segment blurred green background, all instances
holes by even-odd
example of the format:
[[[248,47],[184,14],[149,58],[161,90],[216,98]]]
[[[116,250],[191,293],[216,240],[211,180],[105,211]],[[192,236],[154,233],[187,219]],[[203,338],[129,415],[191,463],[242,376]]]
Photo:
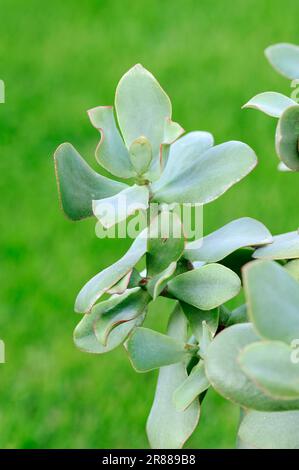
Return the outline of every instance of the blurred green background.
[[[94,150],[99,137],[89,122],[85,111],[91,107],[113,103],[115,85],[123,73],[138,61],[154,73],[172,99],[175,120],[181,123],[186,130],[210,130],[218,143],[233,139],[244,140],[255,149],[260,163],[252,174],[204,210],[204,228],[207,233],[235,218],[247,215],[262,220],[274,234],[298,228],[298,178],[296,174],[282,174],[276,171],[277,161],[274,150],[275,120],[251,110],[241,110],[241,105],[258,92],[272,90],[291,94],[290,83],[272,70],[263,56],[263,50],[268,44],[284,41],[299,43],[297,0],[233,0],[138,0],[94,0],[76,1],[0,0],[0,77],[6,83],[6,103],[0,105],[1,231],[1,253],[0,336],[6,343],[6,364],[0,365],[0,448],[138,448],[147,446],[145,424],[154,393],[156,373],[137,374],[131,369],[124,350],[120,348],[106,356],[86,355],[75,349],[72,342],[72,331],[80,317],[73,313],[73,303],[78,290],[94,274],[119,258],[130,244],[128,240],[100,240],[95,237],[93,219],[74,224],[65,219],[59,209],[52,160],[53,151],[63,141],[71,141],[95,169]],[[204,401],[200,423],[187,447],[212,448],[233,447],[238,418],[238,409],[212,392]],[[151,309],[149,324],[164,328],[171,302],[163,299]]]

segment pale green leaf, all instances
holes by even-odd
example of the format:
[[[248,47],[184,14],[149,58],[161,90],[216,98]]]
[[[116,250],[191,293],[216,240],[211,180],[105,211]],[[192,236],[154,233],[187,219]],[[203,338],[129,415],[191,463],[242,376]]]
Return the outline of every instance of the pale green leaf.
[[[203,310],[210,310],[220,305],[237,295],[240,289],[241,285],[239,277],[231,270],[219,264],[210,264],[179,275],[169,281],[167,285],[168,291],[178,299],[183,301]]]
[[[227,306],[223,304],[218,308],[219,312],[219,321],[221,325],[226,326],[229,318],[232,312],[231,311]]]
[[[249,318],[253,323],[256,329],[262,337],[272,340],[280,340],[289,343],[294,339],[299,338],[299,283],[281,266],[275,262],[267,261],[255,261],[250,263],[244,268],[243,275],[245,293],[247,301]]]
[[[64,143],[59,146],[54,154],[54,158],[57,181],[59,194],[62,207],[66,215],[73,220],[79,220],[93,215],[92,208],[92,199],[111,197],[128,187],[125,184],[111,180],[97,173],[89,166],[72,145],[68,143]]]
[[[101,107],[97,107],[89,110],[88,114],[92,124],[95,128],[101,132],[101,139],[96,151],[96,159],[105,169],[116,176],[123,178],[131,178],[136,174],[130,160],[129,154],[127,149],[117,128],[114,116],[113,107],[109,106],[105,106]]]
[[[292,172],[295,171],[289,168],[289,167],[285,165],[285,163],[281,161],[278,165],[277,168],[280,172]]]
[[[166,118],[165,121],[164,125],[163,142],[165,144],[170,144],[180,137],[184,132],[184,129],[178,123],[173,121],[169,118]]]
[[[173,402],[173,393],[187,378],[186,366],[182,363],[172,365],[160,368],[154,401],[147,421],[147,433],[151,447],[159,449],[177,449],[182,448],[184,444],[193,432],[198,422],[200,413],[200,405],[197,399],[184,411],[177,411]],[[168,333],[171,337],[181,341],[185,341],[187,336],[187,326],[186,319],[177,305],[170,319],[168,329]]]
[[[180,362],[187,358],[192,352],[196,351],[196,347],[186,344],[183,342],[169,336],[147,328],[137,328],[133,333],[128,342],[127,345],[128,352],[133,366],[138,372],[145,372],[153,369]]]
[[[274,398],[281,399],[299,399],[299,362],[292,360],[293,349],[288,345],[282,342],[276,341],[262,341],[264,342],[252,343],[242,350],[239,356],[240,365],[243,370],[254,382],[261,389],[267,394]]]
[[[276,151],[279,157],[285,165],[289,168],[294,171],[299,171],[299,152],[298,148],[299,128],[299,105],[296,104],[286,109],[281,116],[278,122],[275,139]]]
[[[204,364],[201,360],[192,370],[189,376],[185,380],[175,391],[173,395],[173,399],[175,406],[178,411],[182,411],[188,408],[195,399],[210,386],[209,382],[205,374]]]
[[[299,282],[299,259],[295,259],[290,261],[284,266],[287,271]]]
[[[159,372],[158,380],[153,404],[147,422],[147,434],[151,447],[155,449],[180,449],[196,428],[200,414],[200,405],[198,400],[193,401],[189,407],[183,411],[177,411],[172,400],[173,392],[187,379],[187,374],[183,364],[181,363],[161,368]]]
[[[299,449],[299,411],[270,412],[266,413],[250,410],[245,416],[241,423],[238,433],[238,437],[241,443],[240,448],[265,449]]]
[[[97,200],[93,200],[92,204],[93,212],[102,225],[107,229],[127,219],[131,215],[140,210],[147,211],[149,200],[149,192],[147,186],[134,185],[125,189],[114,196],[108,198]]]
[[[209,327],[206,321],[202,321],[202,335],[201,340],[199,346],[199,351],[198,353],[201,358],[205,358],[206,352],[209,346],[212,341],[214,335],[212,331]]]
[[[184,252],[185,244],[183,229],[180,218],[178,216],[175,212],[162,211],[158,216],[154,217],[150,223],[146,258],[147,262],[147,276],[151,277],[155,276],[168,268],[171,263],[178,261]]]
[[[250,99],[242,108],[250,108],[257,109],[261,111],[270,116],[279,118],[284,111],[290,106],[291,106],[297,103],[290,98],[280,93],[274,92],[265,92],[257,95]]]
[[[179,341],[186,343],[188,336],[188,325],[186,317],[183,313],[179,302],[177,302],[173,311],[170,316],[167,329],[167,333],[170,337],[174,338]]]
[[[153,190],[163,187],[168,181],[180,176],[182,172],[186,172],[188,168],[191,168],[195,160],[199,158],[201,154],[214,145],[214,141],[213,137],[210,133],[202,131],[194,131],[185,135],[172,144],[169,148],[165,147],[168,152],[167,159],[164,155],[163,162],[163,172],[159,180],[153,186]]]
[[[139,64],[137,64],[126,73],[121,79],[117,87],[115,99],[115,104],[119,125],[127,147],[129,148],[134,140],[141,136],[147,137],[151,145],[153,158],[151,166],[155,174],[159,166],[159,156],[160,146],[163,141],[165,122],[167,118],[171,118],[171,103],[168,97],[152,74]]]
[[[240,353],[246,346],[259,340],[251,324],[247,323],[242,323],[227,328],[217,335],[211,343],[205,356],[205,368],[207,377],[212,386],[224,397],[238,404],[243,407],[255,409],[263,411],[278,411],[295,409],[299,409],[299,400],[276,400],[267,395],[259,388],[254,383],[241,369],[238,359]]]
[[[265,50],[265,54],[270,63],[274,68],[274,69],[287,78],[292,79],[299,79],[299,47],[293,44],[287,43],[279,43],[270,46]]]
[[[247,310],[247,306],[248,305],[244,304],[235,309],[231,312],[228,319],[227,318],[226,327],[231,326],[235,324],[248,322]]]
[[[133,269],[132,269],[122,278],[114,285],[109,289],[108,288],[107,293],[111,295],[118,294],[122,294],[127,288],[130,281],[132,275]]]
[[[168,280],[174,273],[176,269],[177,264],[176,262],[172,262],[166,269],[161,272],[157,274],[151,279],[148,282],[147,286],[147,290],[155,301],[156,297],[157,298],[167,284]]]
[[[124,343],[130,333],[136,326],[140,326],[144,320],[145,314],[139,316],[132,320],[120,324],[111,331],[108,338],[106,347],[99,343],[95,335],[94,326],[96,319],[97,321],[98,316],[96,311],[84,315],[82,319],[74,330],[74,343],[81,351],[96,354],[102,354],[111,351],[123,343]]]
[[[243,247],[267,244],[272,241],[272,236],[266,227],[260,222],[254,219],[248,217],[244,217],[230,222],[221,228],[206,236],[202,239],[187,243],[184,256],[191,261],[195,261],[216,262],[221,260],[236,250]]]
[[[219,319],[219,307],[212,310],[201,310],[191,305],[181,301],[180,303],[182,310],[186,316],[188,320],[192,333],[198,342],[201,343],[203,334],[203,322],[206,322],[213,336],[216,332],[218,327]]]
[[[136,238],[127,252],[122,258],[96,275],[86,283],[78,294],[75,304],[75,312],[85,312],[89,311],[98,299],[114,285],[133,268],[145,253],[147,245],[147,236],[146,238],[147,228],[145,231],[141,232],[137,238]]]
[[[138,175],[143,175],[148,169],[152,159],[152,150],[151,145],[148,139],[144,136],[140,136],[132,142],[129,151],[132,164],[135,170]]]
[[[286,259],[299,258],[299,236],[298,231],[294,231],[283,234],[273,236],[273,242],[267,246],[261,247],[256,250],[253,255],[254,258],[265,259]]]
[[[257,162],[256,156],[253,150],[247,145],[241,142],[234,141],[230,141],[211,148],[199,154],[197,158],[192,159],[191,165],[184,166],[180,172],[175,172],[167,177],[163,177],[159,180],[152,185],[153,200],[160,202],[173,203],[197,203],[204,204],[212,201],[218,197],[243,178],[254,168]]]
[[[94,324],[95,335],[100,343],[105,346],[109,337],[109,335],[114,328],[120,324],[134,319],[143,313],[151,299],[146,291],[138,287],[129,289],[122,294],[116,295],[105,301],[101,302],[93,307],[92,312],[96,313],[97,318]]]

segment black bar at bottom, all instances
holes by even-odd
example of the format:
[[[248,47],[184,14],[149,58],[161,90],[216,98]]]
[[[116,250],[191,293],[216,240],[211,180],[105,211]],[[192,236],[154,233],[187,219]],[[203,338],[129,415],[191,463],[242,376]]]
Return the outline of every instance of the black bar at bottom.
[[[141,450],[117,449],[105,450],[101,449],[97,450],[93,449],[87,450],[24,450],[18,449],[16,450],[0,450],[0,462],[1,470],[12,463],[21,464],[25,463],[33,466],[46,463],[50,465],[61,464],[82,464],[86,465],[91,464],[105,468],[112,466],[119,466],[125,468],[137,468],[145,465],[158,467],[183,465],[196,468],[201,464],[223,464],[228,463],[231,465],[237,464],[239,468],[243,462],[261,464],[264,460],[268,465],[272,463],[279,464],[279,461],[285,465],[294,461],[294,453],[289,450],[195,450],[188,449],[184,450]]]

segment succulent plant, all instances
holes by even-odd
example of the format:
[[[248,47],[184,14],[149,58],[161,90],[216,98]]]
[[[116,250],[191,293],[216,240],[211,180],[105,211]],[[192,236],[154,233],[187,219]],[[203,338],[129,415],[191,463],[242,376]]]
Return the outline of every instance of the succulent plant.
[[[205,204],[217,198],[252,170],[256,163],[255,153],[247,144],[235,141],[215,145],[211,133],[196,131],[185,134],[181,126],[172,121],[170,100],[153,76],[138,64],[124,75],[117,86],[115,102],[117,125],[112,107],[97,107],[88,112],[92,125],[101,132],[101,139],[96,151],[97,162],[110,173],[125,182],[116,181],[93,171],[70,143],[62,144],[55,153],[55,165],[62,208],[69,218],[77,220],[94,215],[105,230],[123,222],[136,211],[146,214],[146,227],[137,235],[128,251],[115,263],[94,276],[83,286],[76,299],[75,310],[84,315],[74,331],[74,344],[85,353],[103,354],[123,344],[133,366],[139,373],[159,369],[157,388],[147,423],[147,434],[152,448],[181,448],[197,426],[204,397],[210,386],[245,410],[238,434],[239,447],[256,447],[258,432],[260,447],[285,445],[291,447],[299,446],[298,438],[293,435],[299,424],[299,404],[298,365],[290,362],[291,341],[299,337],[299,234],[295,232],[274,237],[260,221],[246,217],[232,221],[209,235],[194,241],[185,240],[183,221],[175,210],[180,203]],[[169,318],[167,332],[158,332],[143,326],[149,306],[159,296],[168,297],[173,303],[173,311]],[[246,303],[231,311],[224,304],[238,294],[241,288],[241,270],[244,265]],[[137,268],[138,262],[144,258],[146,267],[142,273]],[[150,206],[154,203],[159,207],[155,215],[151,217]],[[273,436],[273,422],[283,437]],[[163,228],[166,219],[171,230],[165,235]],[[130,203],[124,207],[118,203],[124,197]],[[107,204],[112,208],[113,216],[105,208]]]
[[[150,201],[160,203],[199,203],[204,204],[217,198],[230,187],[249,173],[256,164],[256,157],[252,149],[242,142],[232,141],[215,146],[213,136],[207,132],[197,131],[186,134],[181,139],[177,140],[184,132],[181,126],[171,120],[172,109],[170,100],[152,74],[140,65],[136,65],[122,77],[116,89],[115,106],[119,129],[118,129],[112,106],[95,107],[87,112],[92,124],[102,135],[96,151],[96,158],[99,164],[114,176],[134,183],[130,186],[124,182],[114,181],[95,172],[90,168],[71,144],[65,143],[59,146],[55,154],[55,163],[61,203],[65,214],[74,221],[95,214],[107,228],[110,224],[108,220],[102,220],[100,207],[102,201],[111,198],[108,202],[117,204],[117,200],[123,195],[134,200],[137,210],[139,203],[142,207]],[[119,214],[122,218],[131,214]]]
[[[250,99],[243,107],[246,108],[254,108],[259,110],[272,117],[278,118],[278,122],[276,130],[275,141],[276,152],[281,161],[277,169],[283,171],[299,171],[299,105],[295,100],[277,92],[265,92],[257,95]],[[286,43],[280,43],[268,47],[265,52],[266,57],[275,70],[285,77],[292,80],[299,79],[299,46]]]

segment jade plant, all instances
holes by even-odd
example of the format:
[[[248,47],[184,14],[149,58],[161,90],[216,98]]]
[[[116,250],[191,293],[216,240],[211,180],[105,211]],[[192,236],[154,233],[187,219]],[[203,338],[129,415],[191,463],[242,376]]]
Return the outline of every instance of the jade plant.
[[[259,110],[272,117],[278,118],[275,139],[275,145],[277,154],[281,161],[278,167],[280,171],[299,171],[299,104],[293,99],[278,92],[265,92],[257,95],[250,99],[244,106],[244,108],[254,108]],[[299,83],[299,46],[287,43],[280,43],[268,47],[265,52],[267,58],[276,71],[285,77],[293,81],[294,86]]]
[[[66,215],[74,221],[95,215],[98,226],[105,230],[122,223],[136,212],[145,215],[145,224],[121,259],[94,276],[81,289],[75,303],[75,311],[83,315],[74,332],[74,344],[83,352],[101,355],[123,345],[134,368],[141,373],[158,369],[158,381],[146,428],[150,445],[154,448],[181,448],[196,428],[205,396],[211,388],[238,405],[242,415],[237,440],[238,447],[299,447],[299,367],[295,347],[299,342],[299,236],[297,231],[275,236],[259,221],[246,217],[234,220],[210,234],[195,240],[187,239],[183,218],[177,209],[185,204],[202,205],[212,202],[245,176],[255,167],[257,160],[254,151],[245,143],[233,141],[215,145],[212,134],[205,131],[184,132],[183,128],[173,120],[170,100],[152,74],[137,64],[122,77],[116,89],[115,108],[104,106],[91,109],[88,114],[92,124],[101,134],[96,154],[97,162],[117,180],[99,174],[90,167],[70,143],[59,145],[54,157],[61,205]],[[149,307],[160,296],[168,297],[173,305],[166,331],[156,331],[145,326]],[[225,303],[237,296],[243,288],[246,301],[231,311]],[[150,209],[154,204],[156,209],[153,215]],[[143,259],[145,269],[140,268]]]

